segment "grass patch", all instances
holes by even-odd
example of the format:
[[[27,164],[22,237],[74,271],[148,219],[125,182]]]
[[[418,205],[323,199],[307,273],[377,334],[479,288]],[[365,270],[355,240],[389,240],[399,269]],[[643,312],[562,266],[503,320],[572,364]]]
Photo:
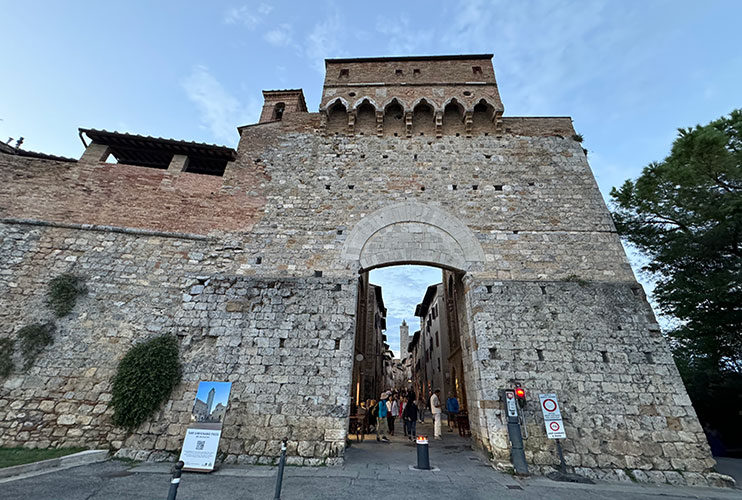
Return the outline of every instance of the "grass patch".
[[[46,449],[10,448],[0,447],[0,468],[8,467],[36,462],[49,459],[57,458],[86,450],[84,448],[70,448]]]

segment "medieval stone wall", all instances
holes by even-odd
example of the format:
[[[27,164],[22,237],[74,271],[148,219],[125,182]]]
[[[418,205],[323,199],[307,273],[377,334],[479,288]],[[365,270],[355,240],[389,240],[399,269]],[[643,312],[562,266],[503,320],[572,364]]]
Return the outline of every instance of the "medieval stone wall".
[[[3,337],[9,337],[25,324],[53,320],[44,303],[48,280],[66,271],[84,276],[89,290],[69,317],[57,319],[54,344],[46,349],[28,371],[18,369],[3,383],[0,398],[0,446],[75,446],[123,448],[121,455],[145,459],[154,451],[178,452],[190,415],[199,380],[225,380],[234,383],[220,451],[227,462],[270,463],[278,453],[282,436],[290,439],[291,463],[331,463],[343,453],[349,389],[355,306],[355,279],[342,281],[311,277],[274,279],[244,278],[221,274],[241,251],[239,247],[207,240],[3,223],[0,251],[11,258],[4,262],[0,284],[0,319]],[[111,424],[111,382],[118,362],[133,343],[165,333],[179,336],[184,378],[160,412],[130,435]],[[16,367],[23,363],[16,353]]]
[[[11,338],[22,325],[45,318],[44,285],[57,274],[70,271],[85,275],[90,291],[68,318],[57,321],[56,341],[28,372],[16,369],[0,388],[0,445],[109,445],[139,457],[179,447],[199,380],[231,380],[234,385],[221,450],[227,461],[267,463],[277,455],[280,438],[288,436],[292,463],[335,463],[341,459],[348,418],[358,271],[363,267],[408,263],[434,264],[464,273],[465,293],[457,302],[467,396],[475,439],[497,459],[506,458],[506,433],[496,413],[501,408],[497,391],[517,379],[532,393],[557,391],[562,399],[569,438],[566,454],[571,465],[606,476],[622,469],[650,470],[668,480],[672,471],[682,471],[692,483],[712,466],[707,447],[674,366],[632,272],[581,147],[567,118],[508,118],[477,125],[481,134],[397,137],[355,134],[352,115],[342,113],[338,133],[328,130],[332,115],[294,112],[277,121],[242,127],[237,159],[218,177],[84,161],[67,164],[0,156],[0,206],[3,260],[0,264],[0,335]],[[129,437],[111,425],[110,380],[119,359],[133,343],[164,332],[180,337],[185,379],[159,414]],[[528,459],[540,471],[555,463],[536,417],[527,444]]]
[[[549,472],[558,464],[553,442],[546,438],[537,394],[554,392],[558,394],[567,437],[563,442],[566,462],[582,474],[603,479],[626,480],[625,469],[645,480],[675,483],[684,479],[694,484],[706,484],[701,473],[713,466],[704,435],[673,360],[640,286],[633,284],[541,281],[531,282],[472,280],[467,287],[472,309],[473,340],[466,342],[466,348],[474,351],[473,358],[481,383],[479,426],[488,429],[490,450],[500,461],[509,459],[504,407],[499,400],[498,389],[511,386],[516,381],[523,382],[528,396],[526,408],[529,436],[525,443],[526,459],[537,471]]]

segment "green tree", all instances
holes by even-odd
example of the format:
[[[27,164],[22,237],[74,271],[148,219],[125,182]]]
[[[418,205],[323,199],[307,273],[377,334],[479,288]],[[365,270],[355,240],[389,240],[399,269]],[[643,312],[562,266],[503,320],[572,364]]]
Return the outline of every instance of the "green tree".
[[[611,190],[613,219],[621,236],[649,258],[644,270],[652,273],[657,280],[654,296],[662,312],[677,319],[677,326],[666,333],[671,342],[676,361],[697,409],[711,392],[738,391],[733,395],[739,405],[742,370],[742,251],[740,245],[742,234],[742,110],[735,110],[731,114],[704,126],[680,130],[669,155],[664,161],[649,164],[635,181],[627,180],[620,188]]]

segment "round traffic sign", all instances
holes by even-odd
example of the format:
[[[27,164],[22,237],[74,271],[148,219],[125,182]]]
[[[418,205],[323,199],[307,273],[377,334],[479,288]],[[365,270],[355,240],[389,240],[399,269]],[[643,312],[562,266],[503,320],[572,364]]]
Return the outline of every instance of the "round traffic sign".
[[[560,430],[560,426],[559,422],[553,421],[549,423],[549,425],[550,429],[554,432],[558,432]]]
[[[550,412],[555,412],[557,408],[557,404],[555,400],[551,399],[545,399],[542,404],[545,411]]]

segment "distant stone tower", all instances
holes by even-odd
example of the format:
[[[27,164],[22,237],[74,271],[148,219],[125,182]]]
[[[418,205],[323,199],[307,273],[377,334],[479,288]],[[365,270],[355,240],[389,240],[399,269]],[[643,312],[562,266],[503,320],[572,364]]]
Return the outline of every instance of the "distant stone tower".
[[[407,355],[407,351],[409,343],[409,329],[407,324],[404,319],[400,327],[400,359],[404,359]]]
[[[215,395],[215,389],[213,388],[209,391],[207,401],[207,410],[210,415],[211,413],[213,408],[213,404]]]

